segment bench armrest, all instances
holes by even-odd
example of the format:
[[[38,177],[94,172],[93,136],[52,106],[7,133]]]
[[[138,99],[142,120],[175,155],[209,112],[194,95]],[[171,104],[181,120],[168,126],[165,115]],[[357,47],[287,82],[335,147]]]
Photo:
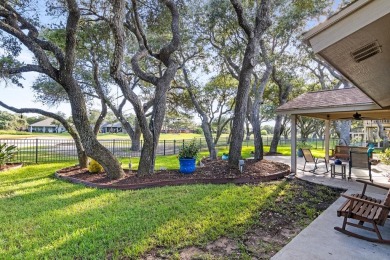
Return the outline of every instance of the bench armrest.
[[[385,205],[374,202],[359,198],[344,194],[342,194],[340,195],[346,198],[351,200],[351,202],[356,201],[364,202],[364,203],[372,205],[386,209],[390,210],[390,206],[385,206]]]
[[[390,188],[390,186],[385,184],[374,183],[366,180],[358,179],[355,181],[362,183],[366,185],[370,185],[375,187],[380,188],[387,190],[389,190]]]

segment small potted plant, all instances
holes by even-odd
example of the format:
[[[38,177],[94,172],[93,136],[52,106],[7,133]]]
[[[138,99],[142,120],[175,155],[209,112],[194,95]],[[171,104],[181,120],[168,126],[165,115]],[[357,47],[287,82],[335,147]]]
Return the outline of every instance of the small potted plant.
[[[227,153],[223,153],[221,159],[224,160],[228,160],[229,158],[229,154]]]
[[[303,142],[297,143],[297,156],[299,157],[303,157],[302,147],[303,148],[311,148],[311,145],[307,144],[305,141],[301,141]]]
[[[180,150],[178,155],[180,164],[180,172],[185,174],[189,174],[194,172],[196,168],[196,159],[198,155],[200,149],[198,145],[195,144],[195,140],[194,140],[189,143],[184,145],[183,146],[181,150]]]

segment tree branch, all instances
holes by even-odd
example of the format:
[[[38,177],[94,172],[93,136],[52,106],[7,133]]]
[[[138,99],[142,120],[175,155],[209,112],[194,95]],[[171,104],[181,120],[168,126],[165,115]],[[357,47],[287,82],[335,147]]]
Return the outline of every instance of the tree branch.
[[[38,65],[28,64],[17,68],[13,68],[3,69],[2,67],[1,71],[3,74],[10,75],[19,74],[25,72],[34,72],[43,73],[45,72],[42,67]]]
[[[77,41],[76,36],[78,24],[80,17],[80,11],[78,7],[77,2],[74,0],[67,0],[67,5],[69,10],[69,14],[67,19],[66,28],[66,43],[65,52],[66,60],[65,58],[64,68],[68,75],[72,74],[73,69],[75,64],[76,49]],[[60,66],[62,65],[61,63]]]
[[[242,28],[249,38],[253,38],[254,37],[254,33],[252,25],[247,21],[244,15],[244,12],[242,4],[240,0],[230,0],[230,1],[234,8],[237,15],[239,24],[241,28]]]

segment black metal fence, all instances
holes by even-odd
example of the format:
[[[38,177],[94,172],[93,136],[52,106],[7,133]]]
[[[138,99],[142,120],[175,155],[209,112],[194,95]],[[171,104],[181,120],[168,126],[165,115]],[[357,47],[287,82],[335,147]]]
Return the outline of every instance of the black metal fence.
[[[12,161],[15,162],[20,162],[35,163],[60,161],[77,160],[77,151],[73,139],[0,139],[0,143],[6,143],[9,145],[15,145],[18,147],[18,151]],[[134,151],[131,150],[131,141],[124,139],[115,139],[113,140],[99,140],[99,142],[112,152],[112,154],[118,158],[140,157],[140,150]],[[157,149],[157,155],[173,155],[178,153],[181,148],[187,143],[191,142],[194,139],[182,139],[178,140],[160,140]],[[324,149],[324,139],[309,139],[305,142],[311,145],[312,148],[319,149]],[[228,149],[229,145],[228,138],[223,136],[218,142],[216,146],[219,149]],[[196,138],[195,140],[199,145],[202,150],[207,150],[207,145],[204,138]],[[291,139],[286,139],[282,138],[279,143],[279,146],[291,146]],[[263,143],[265,146],[269,146],[273,138],[265,136],[263,139]],[[244,147],[253,146],[253,140],[246,140],[242,143]],[[337,143],[339,139],[331,139],[330,148],[334,147]],[[141,149],[142,147],[142,140],[141,142]]]

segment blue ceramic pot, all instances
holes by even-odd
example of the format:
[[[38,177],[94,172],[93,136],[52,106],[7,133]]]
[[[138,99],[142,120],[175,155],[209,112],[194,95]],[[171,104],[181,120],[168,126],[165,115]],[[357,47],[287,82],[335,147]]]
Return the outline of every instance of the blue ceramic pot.
[[[190,174],[194,172],[196,168],[196,159],[192,158],[189,159],[185,158],[179,158],[180,166],[180,172],[184,174]]]

